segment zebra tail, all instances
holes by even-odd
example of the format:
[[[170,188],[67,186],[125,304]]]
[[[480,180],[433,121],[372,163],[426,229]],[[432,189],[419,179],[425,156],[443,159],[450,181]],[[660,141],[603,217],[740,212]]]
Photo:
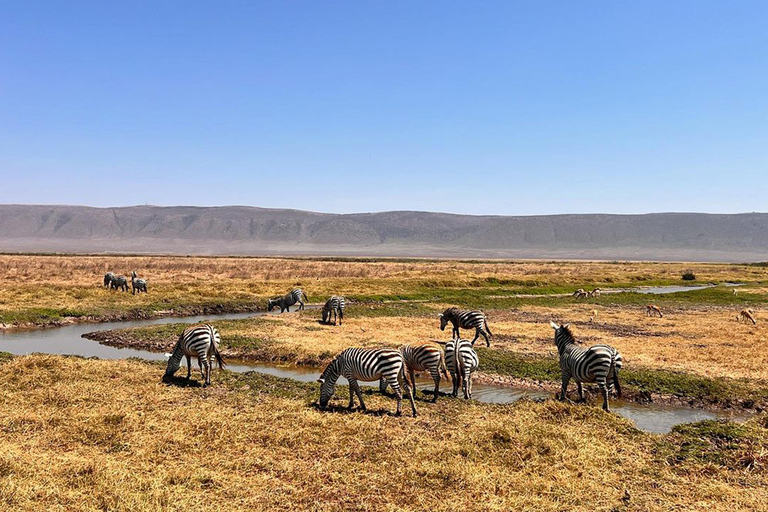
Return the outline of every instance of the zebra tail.
[[[613,381],[614,387],[616,391],[616,396],[620,399],[622,395],[621,387],[619,381],[619,368],[621,367],[615,365],[615,354],[611,361],[611,367],[613,370]]]
[[[215,342],[212,342],[213,349],[214,355],[218,364],[220,369],[224,369],[226,365],[221,354],[217,345]]]
[[[448,379],[449,381],[449,376],[447,371],[447,367],[445,361],[444,353],[440,350],[440,360],[439,364],[440,370],[447,381]]]

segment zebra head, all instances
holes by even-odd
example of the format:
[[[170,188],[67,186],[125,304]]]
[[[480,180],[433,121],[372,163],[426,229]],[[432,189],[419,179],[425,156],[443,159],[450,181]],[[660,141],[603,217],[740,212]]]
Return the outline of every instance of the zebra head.
[[[554,338],[554,343],[560,351],[561,346],[564,346],[570,343],[577,343],[572,333],[569,328],[570,324],[557,325],[554,321],[550,321],[550,326],[554,329],[555,333]]]
[[[331,398],[335,392],[335,385],[340,373],[340,364],[339,357],[337,357],[328,365],[320,377],[317,381],[321,384],[319,404],[322,409],[326,408]]]
[[[328,310],[324,309],[322,311],[322,323],[326,323],[329,321],[330,313]]]
[[[440,315],[439,313],[440,323],[440,329],[444,331],[447,325],[448,321],[447,317],[442,313]]]
[[[270,313],[278,304],[278,299],[268,299],[268,303],[267,308]]]

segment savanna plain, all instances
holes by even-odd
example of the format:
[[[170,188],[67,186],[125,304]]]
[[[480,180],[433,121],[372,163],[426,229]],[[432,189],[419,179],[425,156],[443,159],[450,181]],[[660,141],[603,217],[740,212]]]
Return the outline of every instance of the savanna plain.
[[[343,325],[322,325],[318,309],[236,320],[214,321],[222,336],[222,351],[229,362],[244,359],[321,369],[340,351],[350,346],[377,347],[451,337],[440,330],[437,315],[449,306],[483,309],[493,334],[490,348],[479,340],[480,380],[555,392],[560,378],[550,320],[569,324],[584,346],[605,342],[620,350],[624,359],[621,381],[630,400],[678,403],[750,412],[747,421],[711,421],[682,425],[663,435],[645,433],[617,414],[603,412],[593,394],[586,404],[546,400],[497,405],[440,396],[436,404],[421,389],[417,396],[418,417],[393,417],[394,399],[367,389],[368,413],[345,411],[348,390],[340,385],[328,411],[316,407],[320,385],[258,374],[215,370],[211,387],[201,387],[199,371],[170,385],[161,383],[164,364],[135,359],[111,361],[52,355],[3,356],[0,365],[0,501],[8,510],[553,510],[564,511],[768,510],[768,354],[766,299],[768,295],[768,265],[754,264],[493,261],[0,255],[0,323],[9,331],[94,321],[92,342],[168,353],[184,326],[175,323],[99,332],[100,321],[264,310],[268,299],[300,286],[315,306],[335,293],[349,300]],[[134,294],[105,289],[101,280],[107,270],[128,276],[134,270],[148,281],[149,294]],[[706,285],[713,287],[662,295],[643,295],[637,287]],[[740,322],[735,318],[742,309],[752,309],[757,324]],[[599,297],[574,298],[573,291],[601,288]],[[646,317],[647,304],[658,305],[664,317]]]

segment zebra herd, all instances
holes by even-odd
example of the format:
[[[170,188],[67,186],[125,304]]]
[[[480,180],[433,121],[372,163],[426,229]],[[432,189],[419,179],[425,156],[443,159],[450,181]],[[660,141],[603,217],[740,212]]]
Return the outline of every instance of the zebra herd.
[[[491,333],[484,312],[477,310],[462,310],[452,306],[439,315],[441,331],[449,322],[453,325],[451,341],[424,341],[405,344],[398,349],[388,348],[373,349],[349,348],[337,355],[326,367],[318,380],[320,387],[319,408],[326,409],[334,393],[339,377],[345,377],[349,383],[349,409],[353,409],[356,395],[362,410],[366,410],[360,383],[379,381],[379,389],[383,394],[390,386],[397,400],[396,415],[401,415],[403,393],[409,398],[413,416],[417,416],[415,401],[415,372],[427,372],[435,383],[432,402],[438,399],[441,379],[450,373],[453,386],[452,396],[456,398],[461,390],[465,399],[472,398],[472,379],[479,367],[479,357],[473,345],[482,334],[489,347]],[[566,400],[568,385],[571,379],[577,382],[579,398],[584,399],[582,383],[596,383],[603,397],[603,409],[608,410],[608,396],[613,390],[620,399],[621,391],[618,377],[622,364],[621,354],[609,345],[597,345],[584,349],[578,346],[568,324],[560,325],[550,322],[555,332],[554,343],[558,349],[562,378],[559,400]],[[178,339],[168,362],[163,381],[168,383],[179,368],[183,356],[187,361],[187,380],[191,374],[191,358],[196,356],[205,385],[209,385],[214,361],[222,369],[225,365],[219,349],[220,336],[215,327],[205,324],[186,328]],[[269,299],[267,307],[270,311],[279,306],[282,313],[298,302],[298,310],[305,309],[302,299],[309,300],[303,290],[297,288],[282,297]],[[330,323],[331,314],[342,323],[346,300],[341,296],[331,296],[322,308],[322,323]],[[460,337],[460,329],[475,329],[475,337],[471,341]]]
[[[120,290],[126,292],[128,291],[128,279],[123,275],[117,275],[112,272],[108,272],[104,275],[103,282],[103,286],[112,290]],[[148,293],[146,280],[142,278],[138,278],[137,274],[134,270],[131,274],[131,286],[133,294],[144,292],[144,293]]]

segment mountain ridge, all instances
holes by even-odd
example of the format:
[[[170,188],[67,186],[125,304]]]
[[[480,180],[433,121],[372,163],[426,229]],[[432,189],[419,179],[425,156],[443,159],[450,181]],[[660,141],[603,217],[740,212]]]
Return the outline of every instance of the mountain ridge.
[[[410,211],[340,214],[243,206],[156,206],[98,207],[63,205],[0,204],[0,252],[123,252],[189,254],[361,256],[586,259],[627,259],[717,261],[762,261],[768,259],[768,213],[713,214],[709,213],[581,214],[533,215],[528,216],[470,215],[436,212]]]

